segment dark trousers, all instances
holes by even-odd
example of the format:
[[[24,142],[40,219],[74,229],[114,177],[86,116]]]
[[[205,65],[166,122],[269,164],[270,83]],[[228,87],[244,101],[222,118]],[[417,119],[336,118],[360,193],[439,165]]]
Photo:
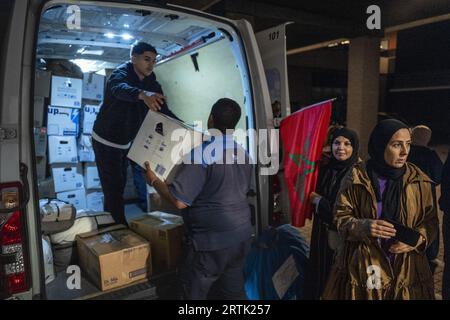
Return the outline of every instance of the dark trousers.
[[[145,179],[143,175],[145,172],[145,170],[137,164],[131,161],[130,160],[131,167],[132,165],[133,178],[134,184],[138,194],[139,199],[139,203],[138,204],[143,211],[147,213],[147,184]]]
[[[214,251],[196,251],[191,243],[186,244],[184,252],[185,256],[180,271],[180,279],[182,291],[182,298],[192,300],[220,299],[227,300],[246,300],[247,298],[244,289],[244,265],[246,257],[250,249],[251,240],[247,240],[225,249]]]
[[[443,217],[443,222],[442,229],[443,233],[444,255],[444,267],[442,285],[442,298],[445,300],[450,300],[450,212],[444,212]]]
[[[129,150],[120,149],[107,146],[93,139],[92,141],[99,175],[104,195],[104,210],[112,215],[116,223],[128,225],[125,218],[123,193],[126,184],[126,180],[128,161],[126,156]]]

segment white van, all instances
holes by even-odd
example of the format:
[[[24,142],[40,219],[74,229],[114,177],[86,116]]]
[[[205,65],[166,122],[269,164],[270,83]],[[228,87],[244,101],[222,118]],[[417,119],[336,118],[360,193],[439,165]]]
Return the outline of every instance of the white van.
[[[129,49],[132,42],[139,40],[148,42],[157,48],[159,55],[155,72],[167,98],[170,109],[187,123],[199,120],[206,120],[213,102],[222,97],[234,98],[243,108],[243,115],[237,127],[244,129],[272,128],[272,115],[269,93],[261,57],[251,25],[245,20],[234,21],[193,10],[171,5],[163,5],[156,1],[127,1],[19,0],[2,0],[0,6],[1,18],[0,118],[0,297],[10,299],[74,298],[99,297],[100,291],[83,279],[83,289],[64,294],[68,290],[65,282],[52,286],[53,293],[45,286],[42,238],[39,205],[38,173],[35,140],[35,127],[48,118],[41,118],[42,96],[50,106],[51,95],[46,84],[42,66],[46,61],[58,59],[65,61],[83,59],[88,68],[90,63],[100,65],[107,71],[129,59]],[[253,191],[249,198],[254,214],[255,235],[269,225],[273,204],[270,185],[271,176],[259,174],[263,166],[259,163],[255,168]],[[157,275],[149,281],[111,294],[107,298],[148,298],[155,295],[155,287],[165,284],[164,275]],[[250,152],[256,145],[251,137],[241,142]]]

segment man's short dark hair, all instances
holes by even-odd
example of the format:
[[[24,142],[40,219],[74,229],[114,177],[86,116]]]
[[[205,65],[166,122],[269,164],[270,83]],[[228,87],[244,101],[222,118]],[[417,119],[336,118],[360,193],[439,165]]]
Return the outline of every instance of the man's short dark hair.
[[[145,42],[137,42],[132,45],[131,52],[130,51],[131,56],[140,55],[144,53],[145,52],[149,51],[154,53],[157,54],[157,52],[155,48],[151,45]]]
[[[241,116],[241,109],[238,103],[232,99],[226,98],[220,98],[213,106],[211,112],[212,118],[213,116],[214,128],[220,130],[224,135],[227,129],[234,129],[236,126]]]

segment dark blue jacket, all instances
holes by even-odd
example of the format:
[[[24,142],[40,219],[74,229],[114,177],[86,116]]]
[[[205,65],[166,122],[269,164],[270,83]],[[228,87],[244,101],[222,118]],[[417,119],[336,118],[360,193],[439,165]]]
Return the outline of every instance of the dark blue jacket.
[[[161,86],[157,81],[154,73],[146,77],[141,81],[135,72],[131,61],[123,64],[114,70],[107,82],[105,90],[104,99],[100,111],[94,124],[94,132],[102,138],[114,143],[125,145],[132,141],[135,137],[149,109],[142,100],[138,100],[139,90],[144,90],[163,94]],[[167,115],[178,119],[169,109],[165,102],[161,107],[161,112]]]
[[[445,212],[443,213],[450,214],[450,158],[450,154],[449,154],[443,168],[441,183],[441,196],[439,201],[440,207],[440,209]]]

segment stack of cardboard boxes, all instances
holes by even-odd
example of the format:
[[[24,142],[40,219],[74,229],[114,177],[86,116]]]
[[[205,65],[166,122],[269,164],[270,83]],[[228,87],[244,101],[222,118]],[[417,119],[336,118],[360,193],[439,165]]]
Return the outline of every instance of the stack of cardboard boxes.
[[[84,209],[103,211],[103,196],[96,166],[91,137],[92,127],[100,108],[100,104],[103,99],[104,83],[104,77],[97,74],[84,74],[83,79],[74,78],[69,76],[57,76],[48,71],[36,71],[35,97],[34,106],[35,146],[37,161],[37,172],[38,184],[41,198],[56,198],[73,204],[77,210]],[[46,164],[50,165],[48,172]]]
[[[100,108],[100,104],[103,97],[104,77],[96,74],[85,74],[83,79],[53,75],[49,72],[39,71],[37,76],[35,99],[35,145],[37,160],[37,173],[40,197],[56,198],[73,204],[77,210],[103,211],[103,197],[92,145],[92,127]],[[162,272],[173,270],[177,267],[180,258],[183,233],[183,223],[181,217],[161,212],[153,212],[130,221],[130,229],[120,225],[87,233],[77,234],[76,239],[78,262],[85,275],[103,291],[123,286],[150,277],[153,271]],[[177,154],[182,157],[181,146],[170,140],[171,132],[176,129],[184,129],[183,145],[189,141],[193,132],[187,127],[162,115],[150,111],[130,153],[130,158],[142,165],[143,161],[147,159],[155,166],[164,167],[164,171],[157,171],[165,179],[176,165],[169,156],[178,148]],[[134,190],[132,173],[129,169],[127,185]],[[201,142],[201,136],[196,135],[195,146]]]

